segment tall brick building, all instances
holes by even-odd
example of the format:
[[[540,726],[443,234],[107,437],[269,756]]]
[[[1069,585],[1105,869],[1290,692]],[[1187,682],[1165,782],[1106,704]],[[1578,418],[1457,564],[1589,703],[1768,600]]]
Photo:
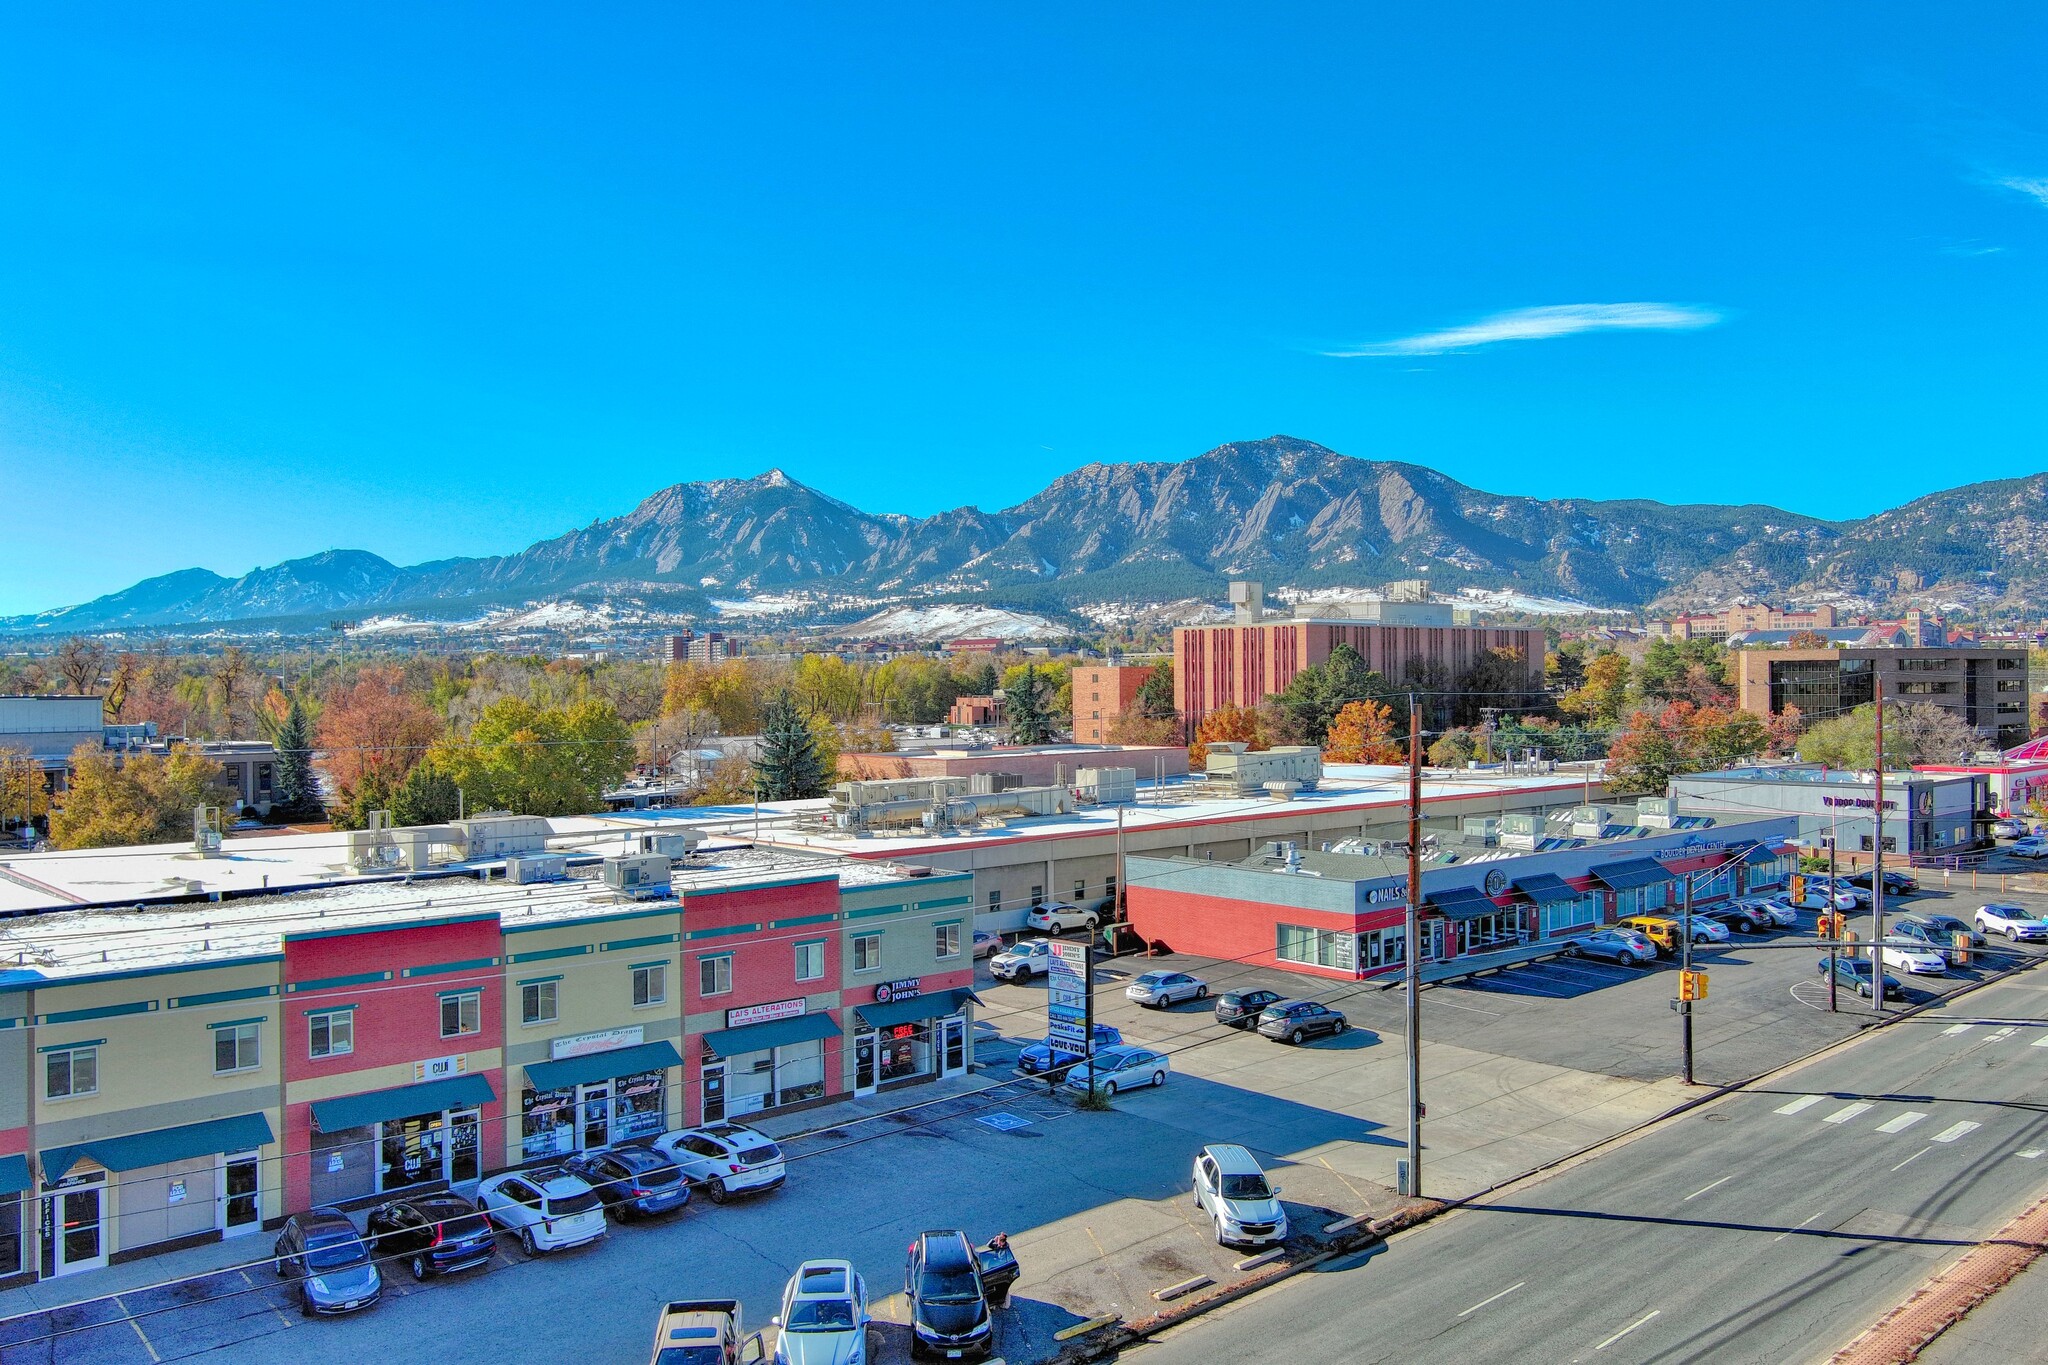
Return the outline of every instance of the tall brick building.
[[[1134,706],[1138,692],[1153,670],[1152,665],[1112,665],[1093,667],[1076,667],[1071,674],[1073,737],[1076,743],[1110,743],[1109,732],[1119,717]]]

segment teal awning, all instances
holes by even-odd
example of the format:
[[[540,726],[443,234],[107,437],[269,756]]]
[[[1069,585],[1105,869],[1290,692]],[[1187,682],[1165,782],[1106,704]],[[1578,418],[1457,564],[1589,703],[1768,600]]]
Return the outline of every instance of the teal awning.
[[[1539,873],[1513,879],[1511,883],[1513,889],[1526,898],[1539,904],[1550,904],[1578,900],[1583,893],[1575,890],[1560,877],[1553,874]]]
[[[27,1191],[31,1186],[28,1162],[25,1155],[0,1156],[0,1195],[16,1194]]]
[[[311,1104],[312,1121],[322,1134],[331,1134],[376,1123],[479,1106],[496,1098],[487,1078],[481,1075],[463,1075],[446,1079],[335,1098]]]
[[[1435,909],[1448,920],[1467,920],[1495,912],[1499,907],[1483,891],[1468,887],[1456,887],[1426,892],[1426,907]]]
[[[1752,865],[1776,861],[1781,855],[1776,847],[1760,843],[1747,851],[1742,860],[1745,864]]]
[[[704,1041],[717,1056],[726,1058],[796,1043],[840,1036],[842,1031],[827,1013],[819,1012],[710,1032],[703,1035]]]
[[[528,1064],[524,1069],[528,1084],[536,1090],[556,1090],[683,1065],[681,1056],[670,1041],[661,1041],[588,1054],[558,1061]]]
[[[1638,858],[1619,861],[1592,869],[1592,875],[1610,888],[1618,891],[1636,889],[1671,880],[1673,874],[1654,860]]]
[[[89,1159],[111,1171],[128,1171],[208,1155],[257,1149],[275,1140],[266,1116],[257,1112],[136,1134],[92,1139],[82,1143],[42,1150],[41,1161],[45,1183],[60,1180],[81,1159]]]
[[[856,1013],[869,1026],[879,1028],[951,1015],[958,1012],[965,1001],[972,1000],[981,1003],[970,989],[956,988],[887,1003],[856,1006]]]

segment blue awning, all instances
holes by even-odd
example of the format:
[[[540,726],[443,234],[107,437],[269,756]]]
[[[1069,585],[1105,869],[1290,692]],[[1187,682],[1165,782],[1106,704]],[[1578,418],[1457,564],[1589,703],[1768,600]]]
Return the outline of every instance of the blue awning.
[[[1553,874],[1537,873],[1514,879],[1511,884],[1518,893],[1537,904],[1551,904],[1578,900],[1584,894],[1574,889],[1560,877]]]
[[[1496,912],[1499,908],[1484,892],[1472,887],[1459,887],[1426,892],[1426,905],[1439,911],[1446,919],[1465,920]]]
[[[1759,844],[1751,848],[1744,856],[1742,861],[1746,864],[1753,865],[1776,861],[1781,855],[1778,849],[1771,845]]]
[[[275,1140],[266,1116],[257,1112],[130,1135],[92,1139],[85,1142],[43,1150],[40,1157],[45,1182],[61,1180],[80,1159],[90,1159],[110,1171],[129,1171],[208,1155],[257,1149]]]
[[[842,1031],[827,1013],[819,1012],[710,1032],[703,1035],[704,1041],[717,1056],[727,1058],[807,1041],[840,1036]]]
[[[537,1090],[565,1089],[584,1084],[681,1066],[683,1059],[670,1041],[661,1041],[583,1055],[558,1061],[528,1064],[524,1069],[528,1084]]]
[[[0,1156],[0,1195],[16,1194],[27,1191],[31,1186],[28,1162],[25,1155]]]
[[[1594,868],[1591,874],[1610,888],[1618,891],[1636,889],[1671,880],[1673,875],[1660,864],[1650,859],[1629,859]]]
[[[970,989],[955,988],[907,999],[857,1006],[856,1013],[869,1026],[879,1028],[951,1015],[958,1012],[965,1001],[981,1003]]]
[[[496,1098],[487,1078],[481,1075],[463,1075],[446,1079],[346,1096],[311,1104],[313,1122],[322,1134],[331,1134],[376,1123],[479,1106]]]

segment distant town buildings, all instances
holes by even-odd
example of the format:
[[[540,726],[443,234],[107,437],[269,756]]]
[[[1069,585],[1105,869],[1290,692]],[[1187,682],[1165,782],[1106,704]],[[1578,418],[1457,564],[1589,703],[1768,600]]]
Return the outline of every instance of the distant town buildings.
[[[720,631],[710,631],[701,633],[688,629],[665,637],[666,657],[671,662],[716,663],[731,657],[736,652],[731,641]]]
[[[52,794],[62,794],[69,784],[74,751],[82,745],[99,745],[119,755],[147,752],[162,756],[179,743],[221,764],[228,783],[244,808],[267,815],[271,804],[278,752],[269,741],[188,740],[178,737],[159,738],[155,725],[108,724],[104,718],[104,700],[98,696],[58,695],[0,696],[0,748],[24,752],[42,769]]]
[[[947,722],[954,725],[969,726],[982,726],[999,724],[1003,719],[1003,706],[1001,701],[993,695],[964,695],[956,698],[947,715]]]
[[[1652,638],[1725,640],[1732,635],[1753,631],[1780,631],[1825,630],[1837,626],[1837,612],[1832,605],[1798,609],[1780,608],[1762,604],[1738,603],[1722,611],[1684,615],[1670,620],[1650,623],[1649,632]]]
[[[1367,666],[1393,680],[1407,676],[1412,668],[1430,671],[1455,681],[1491,650],[1513,651],[1523,664],[1522,691],[1531,698],[1541,694],[1547,638],[1543,628],[1454,625],[1452,605],[1430,600],[1426,582],[1394,583],[1385,599],[1331,603],[1302,602],[1289,616],[1268,616],[1260,583],[1239,581],[1230,586],[1234,620],[1228,625],[1177,628],[1174,633],[1176,705],[1190,731],[1210,712],[1227,705],[1251,706],[1284,689],[1301,670],[1325,662],[1336,647],[1347,643],[1363,657]]]
[[[1001,652],[1009,647],[1009,643],[999,637],[963,637],[946,641],[943,646],[944,653],[952,654],[975,653],[993,655]]]
[[[1078,743],[1107,743],[1116,720],[1134,706],[1138,691],[1153,671],[1152,665],[1112,665],[1074,668],[1070,674],[1073,709],[1073,738]]]
[[[1829,718],[1873,702],[1880,681],[1888,701],[1928,703],[1950,711],[2002,749],[2018,745],[2028,738],[2028,657],[2025,649],[1966,647],[1744,648],[1731,653],[1729,663],[1740,708],[1761,716],[1777,715],[1794,706],[1808,721]]]

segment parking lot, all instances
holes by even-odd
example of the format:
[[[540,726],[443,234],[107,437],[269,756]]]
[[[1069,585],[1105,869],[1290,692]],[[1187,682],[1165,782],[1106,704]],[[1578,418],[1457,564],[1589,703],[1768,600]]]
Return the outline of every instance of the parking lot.
[[[1055,1332],[1100,1314],[1136,1315],[1155,1309],[1154,1291],[1198,1274],[1228,1281],[1245,1253],[1217,1247],[1188,1197],[1189,1162],[1204,1142],[1242,1141],[1273,1167],[1300,1240],[1340,1216],[1391,1211],[1394,1160],[1404,1152],[1405,1074],[1400,991],[1189,958],[1125,958],[1101,964],[1097,1018],[1168,1054],[1174,1073],[1164,1088],[1120,1095],[1110,1113],[1081,1112],[1040,1082],[1017,1082],[895,1115],[823,1127],[789,1141],[791,1180],[781,1192],[716,1208],[702,1199],[664,1221],[618,1226],[598,1246],[528,1260],[507,1237],[487,1269],[419,1287],[401,1272],[388,1277],[385,1302],[349,1319],[307,1321],[262,1264],[0,1322],[0,1353],[10,1365],[157,1365],[202,1354],[220,1362],[347,1362],[408,1356],[453,1360],[568,1352],[581,1362],[645,1361],[658,1305],[670,1297],[738,1296],[752,1328],[765,1324],[798,1261],[844,1255],[865,1274],[877,1309],[876,1358],[904,1359],[901,1283],[905,1247],[924,1228],[960,1227],[978,1241],[1007,1230],[1024,1266],[1015,1297],[996,1317],[1000,1353],[1012,1363],[1049,1357]],[[1466,1194],[1656,1116],[1690,1093],[1677,1084],[1678,1034],[1672,971],[1560,958],[1434,987],[1423,994],[1427,1191]],[[1870,1005],[1844,993],[1841,1014],[1828,1014],[1808,914],[1799,928],[1702,951],[1712,990],[1696,1017],[1700,1079],[1737,1080],[1814,1050],[1871,1022]],[[1191,970],[1219,991],[1260,987],[1318,996],[1348,1013],[1351,1031],[1298,1048],[1216,1026],[1208,1002],[1142,1011],[1121,995],[1129,976],[1155,966]],[[1043,983],[995,984],[982,971],[980,1061],[999,1074],[1045,1026]],[[1912,896],[1893,907],[1968,915],[1988,896],[1963,890]],[[205,1251],[207,1270],[268,1255],[266,1234]],[[197,1250],[116,1269],[164,1280],[187,1274]],[[1981,977],[1979,964],[1948,977],[1909,981],[1917,1000]],[[0,1295],[0,1312],[24,1313],[31,1290]],[[1991,964],[2048,950],[1998,945]]]

